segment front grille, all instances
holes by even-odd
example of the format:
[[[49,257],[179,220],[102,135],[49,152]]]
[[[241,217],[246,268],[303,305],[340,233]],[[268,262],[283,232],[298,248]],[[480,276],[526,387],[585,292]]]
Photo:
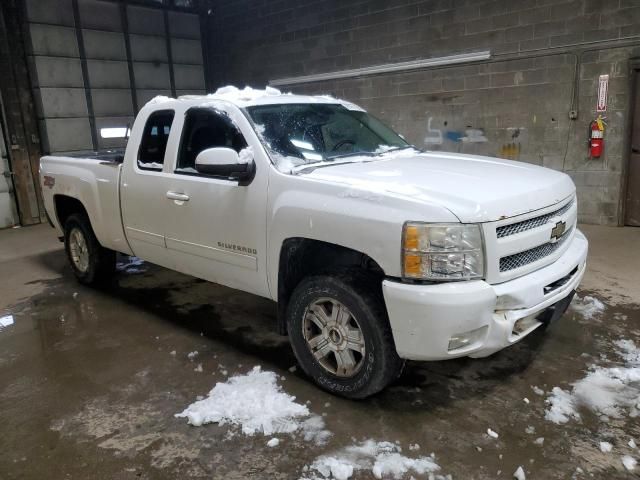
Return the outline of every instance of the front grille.
[[[500,272],[504,272],[516,269],[537,261],[555,252],[571,235],[573,228],[572,228],[556,242],[554,243],[549,242],[522,252],[503,257],[500,260],[499,266]]]
[[[563,214],[567,212],[575,201],[572,199],[571,201],[559,209],[549,213],[536,217],[512,224],[503,226],[496,228],[496,234],[498,238],[501,238],[512,235],[535,228],[536,228],[545,224],[552,218]]]

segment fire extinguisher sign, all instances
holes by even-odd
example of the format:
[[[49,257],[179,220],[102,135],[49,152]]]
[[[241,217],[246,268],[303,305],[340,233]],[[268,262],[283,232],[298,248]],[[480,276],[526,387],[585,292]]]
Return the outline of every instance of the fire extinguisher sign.
[[[608,87],[609,75],[600,75],[599,78],[598,90],[597,101],[597,112],[606,112],[607,108]]]

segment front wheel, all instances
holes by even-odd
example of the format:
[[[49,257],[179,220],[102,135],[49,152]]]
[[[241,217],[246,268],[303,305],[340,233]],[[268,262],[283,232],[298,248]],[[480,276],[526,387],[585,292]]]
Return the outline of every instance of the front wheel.
[[[101,246],[95,236],[88,217],[83,214],[71,214],[65,223],[64,230],[65,248],[69,262],[76,277],[81,283],[90,285],[111,277],[115,270],[116,253]]]
[[[382,296],[379,282],[367,276],[364,272],[356,271],[328,275],[314,276],[303,280],[294,290],[287,309],[288,332],[295,355],[303,370],[320,386],[331,393],[350,398],[365,398],[382,390],[399,375],[404,362],[397,355]]]

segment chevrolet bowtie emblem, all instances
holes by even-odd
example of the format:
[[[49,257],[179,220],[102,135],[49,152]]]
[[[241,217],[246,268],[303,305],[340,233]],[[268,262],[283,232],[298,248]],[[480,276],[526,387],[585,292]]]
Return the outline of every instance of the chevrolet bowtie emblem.
[[[566,224],[564,221],[560,221],[556,223],[554,227],[551,231],[551,242],[555,242],[559,240],[564,234],[566,230]]]

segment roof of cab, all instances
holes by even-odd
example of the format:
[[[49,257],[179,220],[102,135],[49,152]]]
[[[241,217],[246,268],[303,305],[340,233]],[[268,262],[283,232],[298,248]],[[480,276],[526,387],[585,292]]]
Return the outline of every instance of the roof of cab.
[[[164,96],[158,96],[150,100],[146,105],[154,105],[171,102],[185,102],[191,105],[195,105],[209,101],[226,101],[235,105],[241,108],[257,105],[263,105],[293,103],[300,103],[305,104],[310,103],[339,104],[356,106],[345,101],[334,98],[330,96],[318,96],[296,95],[289,93],[283,93],[279,90],[268,86],[264,89],[254,89],[246,86],[243,90],[233,86],[227,86],[218,89],[215,93],[206,95],[186,95],[180,96],[176,99]]]

